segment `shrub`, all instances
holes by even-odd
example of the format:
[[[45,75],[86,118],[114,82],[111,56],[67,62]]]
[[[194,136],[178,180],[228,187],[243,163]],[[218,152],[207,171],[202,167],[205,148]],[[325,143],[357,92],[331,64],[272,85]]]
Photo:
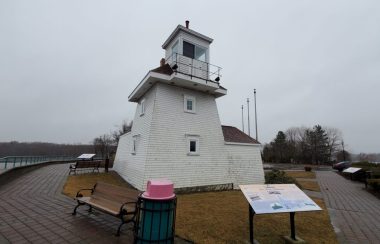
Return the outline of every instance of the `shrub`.
[[[274,170],[271,171],[266,173],[265,176],[265,183],[268,184],[296,184],[296,180],[286,175],[284,171]]]
[[[364,170],[371,170],[371,169],[380,167],[380,164],[371,163],[366,161],[361,161],[363,162],[358,162],[352,163],[351,167],[355,167],[362,168]]]
[[[368,181],[368,185],[370,185],[374,190],[379,191],[380,191],[380,179],[369,179]]]
[[[370,176],[374,179],[380,179],[380,171],[378,170],[372,170],[372,175]]]
[[[312,167],[310,166],[306,166],[304,167],[305,171],[309,172],[312,171]]]

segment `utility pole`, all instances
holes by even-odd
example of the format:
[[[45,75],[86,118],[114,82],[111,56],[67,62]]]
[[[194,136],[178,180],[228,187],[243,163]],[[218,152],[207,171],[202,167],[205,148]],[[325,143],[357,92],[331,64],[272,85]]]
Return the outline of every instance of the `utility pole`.
[[[247,103],[248,117],[248,134],[250,137],[250,122],[249,107],[249,98],[247,98]]]
[[[258,141],[258,136],[257,121],[257,117],[256,102],[256,89],[254,89],[254,97],[255,113],[255,123],[256,137],[256,141]]]
[[[241,105],[242,115],[242,130],[244,133],[244,107],[245,106]]]

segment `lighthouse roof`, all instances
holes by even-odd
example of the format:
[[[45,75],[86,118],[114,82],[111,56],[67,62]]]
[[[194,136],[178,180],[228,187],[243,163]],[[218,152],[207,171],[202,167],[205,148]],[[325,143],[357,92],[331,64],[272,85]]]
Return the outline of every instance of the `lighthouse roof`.
[[[172,75],[174,73],[172,69],[169,64],[165,63],[167,64],[165,64],[157,68],[151,70],[151,72],[154,72],[167,75]]]
[[[197,32],[181,25],[178,25],[176,28],[166,40],[163,44],[162,47],[164,50],[171,42],[178,34],[178,33],[182,31],[189,34],[197,37],[209,43],[212,43],[213,39]]]
[[[260,144],[259,142],[243,132],[237,128],[232,126],[228,126],[222,125],[222,128],[224,139],[225,142],[240,143],[256,144]]]

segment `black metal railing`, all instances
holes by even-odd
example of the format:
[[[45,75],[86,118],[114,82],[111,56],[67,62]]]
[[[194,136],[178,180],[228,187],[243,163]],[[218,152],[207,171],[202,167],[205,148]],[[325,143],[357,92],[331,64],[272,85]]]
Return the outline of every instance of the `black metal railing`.
[[[74,160],[77,158],[73,156],[8,156],[6,157],[0,158],[0,170],[4,170],[22,166],[29,165],[37,164],[52,161],[69,161]]]
[[[172,68],[175,72],[187,75],[189,75],[191,78],[194,77],[214,82],[219,83],[221,76],[221,67],[202,61],[185,56],[177,53],[173,53],[172,55],[168,57],[166,61]]]

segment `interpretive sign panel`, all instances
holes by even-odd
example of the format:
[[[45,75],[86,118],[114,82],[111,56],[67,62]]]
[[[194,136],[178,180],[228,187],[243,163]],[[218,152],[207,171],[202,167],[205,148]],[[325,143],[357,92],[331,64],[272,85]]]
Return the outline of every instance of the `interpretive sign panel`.
[[[241,190],[256,214],[281,213],[288,212],[311,211],[317,211],[322,210],[318,205],[303,192],[294,184],[269,184],[265,185],[241,185],[239,186]]]
[[[348,168],[343,170],[344,173],[354,173],[360,170],[361,170],[361,168],[351,167]]]

